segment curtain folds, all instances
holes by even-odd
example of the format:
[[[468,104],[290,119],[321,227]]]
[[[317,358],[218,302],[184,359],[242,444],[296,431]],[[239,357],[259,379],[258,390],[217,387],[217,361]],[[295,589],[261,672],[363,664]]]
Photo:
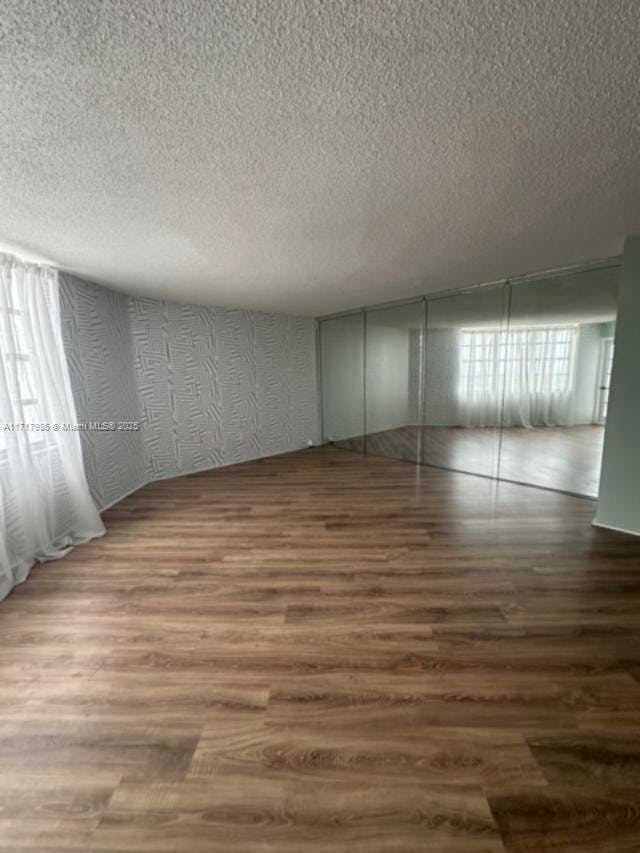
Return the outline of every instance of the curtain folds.
[[[574,375],[574,356],[576,333],[575,327],[535,327],[509,330],[472,330],[459,332],[459,350],[460,354],[458,400],[458,416],[460,425],[479,427],[513,427],[570,426],[575,424]]]
[[[104,534],[104,527],[90,496],[85,474],[78,432],[70,428],[76,424],[76,415],[61,334],[57,271],[23,263],[10,256],[0,255],[0,600],[8,594],[14,585],[25,580],[34,562],[64,557],[72,545]]]

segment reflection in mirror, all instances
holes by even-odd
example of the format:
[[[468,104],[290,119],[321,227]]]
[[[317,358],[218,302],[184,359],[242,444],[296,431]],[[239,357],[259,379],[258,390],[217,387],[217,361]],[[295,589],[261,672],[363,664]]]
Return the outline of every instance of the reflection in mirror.
[[[479,287],[452,295],[429,300],[427,305],[426,368],[422,461],[426,464],[494,477],[498,473],[500,412],[502,403],[502,378],[497,365],[506,326],[506,286],[502,283]]]
[[[373,309],[366,312],[366,359],[365,389],[367,434],[366,453],[415,462],[419,462],[419,429],[422,404],[422,378],[425,302],[421,300],[381,309]]]
[[[504,398],[499,476],[504,479],[590,496],[597,497],[613,352],[619,272],[619,265],[551,277],[524,280],[511,286],[509,333],[500,353],[500,371],[504,377]]]
[[[320,326],[320,346],[323,440],[345,449],[364,452],[364,316],[361,312],[321,321]]]

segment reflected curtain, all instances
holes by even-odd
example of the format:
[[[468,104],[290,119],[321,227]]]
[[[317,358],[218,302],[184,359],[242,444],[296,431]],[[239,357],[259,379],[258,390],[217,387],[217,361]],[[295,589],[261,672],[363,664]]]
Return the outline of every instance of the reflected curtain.
[[[64,428],[77,422],[61,334],[57,271],[23,263],[10,256],[0,255],[0,600],[8,594],[14,585],[26,579],[33,562],[61,558],[73,544],[104,534],[104,527],[90,496],[84,470],[78,432]]]
[[[458,417],[460,425],[480,427],[499,426],[511,427],[569,426],[574,424],[574,359],[576,332],[575,327],[535,327],[509,330],[466,330],[459,333],[459,357]]]

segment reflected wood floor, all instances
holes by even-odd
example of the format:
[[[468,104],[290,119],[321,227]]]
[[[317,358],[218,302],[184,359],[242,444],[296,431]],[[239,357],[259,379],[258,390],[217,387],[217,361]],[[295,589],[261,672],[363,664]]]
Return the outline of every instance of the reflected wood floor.
[[[0,852],[174,853],[325,851],[465,853],[629,853],[640,850],[640,540],[590,527],[594,503],[568,496],[324,447],[147,486],[106,513],[107,536],[39,568],[0,605]]]
[[[597,498],[604,433],[603,426],[583,426],[528,429],[522,428],[504,428],[501,438],[499,430],[492,428],[436,427],[423,427],[423,460],[426,464],[495,477],[499,473],[501,478]],[[411,461],[417,461],[420,426],[407,426],[366,435],[366,453]],[[339,443],[344,448],[364,452],[364,436]]]

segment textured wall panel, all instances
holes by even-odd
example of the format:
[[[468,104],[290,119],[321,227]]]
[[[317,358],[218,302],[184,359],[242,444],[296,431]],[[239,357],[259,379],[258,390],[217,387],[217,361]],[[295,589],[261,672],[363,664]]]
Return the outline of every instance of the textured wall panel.
[[[297,449],[319,441],[319,428],[314,319],[229,310],[147,299],[130,298],[65,274],[61,280],[63,332],[79,420],[139,420],[141,432],[86,432],[81,435],[88,479],[98,507],[104,507],[145,482]]]
[[[130,299],[130,312],[135,366],[142,417],[147,478],[156,479],[293,450],[319,440],[315,355],[315,323],[311,319],[203,307],[155,300]]]
[[[161,301],[131,299],[130,312],[136,376],[142,417],[147,479],[156,479],[224,464],[221,400],[218,384],[218,367],[213,312],[208,308]]]
[[[140,412],[133,360],[128,308],[129,298],[118,293],[63,273],[60,277],[60,294],[63,337],[77,413],[79,422],[100,421],[140,421]],[[142,433],[125,431],[103,432],[87,431],[80,434],[87,477],[92,495],[99,509],[107,506],[143,484],[146,479],[143,459],[144,447]]]
[[[225,463],[233,463],[260,456],[260,443],[258,438],[260,426],[257,396],[256,339],[255,316],[250,312],[225,310],[217,312],[216,327],[220,350],[220,360],[223,367],[220,377],[220,393],[224,413]]]

